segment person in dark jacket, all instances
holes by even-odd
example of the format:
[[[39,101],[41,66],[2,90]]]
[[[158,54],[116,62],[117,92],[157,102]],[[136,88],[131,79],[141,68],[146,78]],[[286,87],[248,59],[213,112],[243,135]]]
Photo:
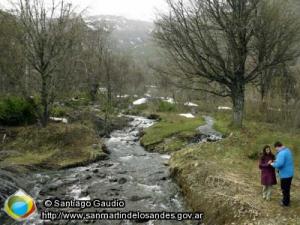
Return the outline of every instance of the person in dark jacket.
[[[277,184],[275,169],[268,163],[271,161],[273,162],[275,159],[275,157],[271,150],[271,147],[268,145],[263,148],[263,150],[262,155],[259,162],[259,167],[261,171],[261,183],[263,186],[263,199],[268,200],[268,202],[271,198],[272,186]]]

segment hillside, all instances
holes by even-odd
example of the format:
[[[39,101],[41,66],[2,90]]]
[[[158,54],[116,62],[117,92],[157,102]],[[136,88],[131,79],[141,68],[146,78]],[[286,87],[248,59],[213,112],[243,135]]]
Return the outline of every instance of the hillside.
[[[145,21],[128,19],[124,17],[119,16],[107,15],[96,15],[98,16],[93,16],[86,18],[90,21],[104,21],[113,27],[113,31],[112,35],[115,39],[118,47],[131,51],[133,55],[140,57],[140,56],[145,57],[148,55],[151,50],[152,45],[151,42],[151,32],[153,31],[154,25],[153,23]]]

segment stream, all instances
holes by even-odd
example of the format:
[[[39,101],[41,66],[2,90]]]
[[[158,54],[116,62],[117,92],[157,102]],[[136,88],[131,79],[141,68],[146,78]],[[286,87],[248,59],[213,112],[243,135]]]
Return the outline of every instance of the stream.
[[[4,199],[3,193],[12,193],[20,187],[27,191],[37,202],[38,208],[40,209],[44,199],[53,198],[68,199],[89,200],[98,198],[102,200],[110,200],[115,199],[124,200],[126,204],[124,211],[159,212],[159,211],[174,212],[184,212],[188,211],[185,205],[178,186],[173,181],[170,177],[166,163],[171,156],[148,152],[140,145],[139,138],[139,131],[154,124],[154,121],[141,117],[132,117],[132,120],[127,128],[115,131],[111,133],[111,137],[106,140],[105,143],[111,155],[108,160],[96,162],[87,166],[57,171],[50,171],[39,173],[33,173],[28,177],[18,178],[19,184],[14,184],[14,179],[9,173],[5,175],[3,171],[0,172],[0,182],[1,180],[0,196]],[[136,224],[159,225],[188,224],[198,224],[194,221],[158,221],[160,220],[146,221],[133,220],[127,221],[56,221],[54,222],[41,220],[39,212],[24,224],[30,225],[49,224],[87,224],[114,225],[132,225]],[[210,117],[205,117],[206,125],[199,127],[199,131],[204,133],[206,138],[219,139],[218,133],[213,130],[213,119]],[[20,224],[9,219],[5,215],[0,213],[0,224],[9,225]],[[2,185],[4,180],[6,185]]]

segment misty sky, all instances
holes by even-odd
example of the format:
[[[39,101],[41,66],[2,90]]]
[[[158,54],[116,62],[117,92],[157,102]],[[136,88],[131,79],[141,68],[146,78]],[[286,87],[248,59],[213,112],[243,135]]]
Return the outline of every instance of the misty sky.
[[[155,14],[157,10],[161,11],[165,11],[167,7],[166,6],[165,0],[68,0],[81,9],[87,8],[88,15],[100,15],[98,14],[113,15],[123,16],[132,19],[137,19],[151,21],[155,19]],[[5,6],[9,5],[4,1],[10,1],[8,0],[0,0],[0,6]],[[45,0],[46,2],[49,0]]]

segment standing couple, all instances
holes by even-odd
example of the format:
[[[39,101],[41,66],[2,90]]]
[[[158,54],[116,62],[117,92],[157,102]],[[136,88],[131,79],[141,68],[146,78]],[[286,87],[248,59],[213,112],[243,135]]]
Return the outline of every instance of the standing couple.
[[[281,188],[283,197],[282,201],[280,202],[281,206],[286,207],[290,206],[290,193],[291,185],[294,174],[294,165],[292,153],[290,149],[286,147],[280,142],[275,142],[274,146],[276,150],[276,156],[273,155],[272,151],[270,146],[264,146],[262,157],[260,158],[259,167],[261,170],[261,182],[263,186],[263,198],[266,200],[270,200],[271,196],[272,186],[277,184],[275,169],[278,169],[281,184]]]

